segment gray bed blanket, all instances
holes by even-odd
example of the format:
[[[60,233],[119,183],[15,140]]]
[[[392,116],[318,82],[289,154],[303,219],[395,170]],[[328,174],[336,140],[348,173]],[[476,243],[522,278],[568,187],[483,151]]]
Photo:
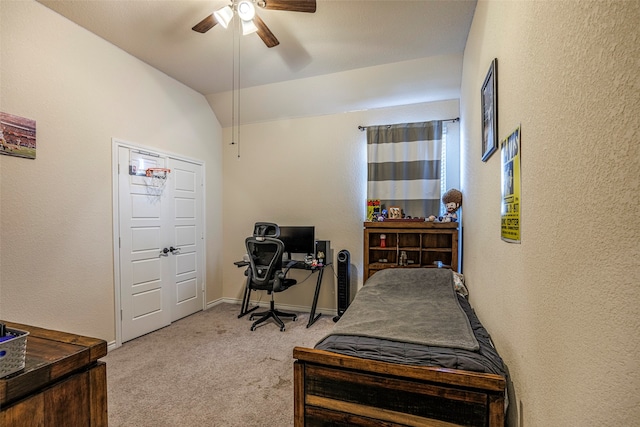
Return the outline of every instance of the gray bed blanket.
[[[455,295],[452,272],[448,269],[426,268],[394,268],[380,271],[370,277],[333,329],[330,335],[351,335],[371,337],[442,347],[447,347],[475,351],[479,346],[469,321]]]

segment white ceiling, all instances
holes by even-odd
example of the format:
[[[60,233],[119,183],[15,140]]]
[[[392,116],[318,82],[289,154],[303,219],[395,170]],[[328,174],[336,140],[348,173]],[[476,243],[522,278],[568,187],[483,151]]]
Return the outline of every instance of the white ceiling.
[[[257,35],[234,36],[234,30],[217,25],[204,34],[193,32],[190,28],[215,10],[228,4],[227,0],[37,0],[42,4],[145,62],[206,96],[220,120],[213,98],[232,89],[234,72],[240,74],[235,85],[244,88],[266,85],[425,58],[462,54],[476,5],[476,0],[317,0],[317,10],[314,14],[257,8],[260,16],[281,43],[269,50]],[[407,90],[407,85],[397,85],[399,90]],[[239,59],[234,62],[234,51]],[[462,67],[457,63],[456,72]]]

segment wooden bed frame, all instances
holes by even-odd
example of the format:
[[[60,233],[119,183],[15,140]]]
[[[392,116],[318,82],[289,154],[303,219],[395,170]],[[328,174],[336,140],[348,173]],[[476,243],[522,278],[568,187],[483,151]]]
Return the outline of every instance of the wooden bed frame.
[[[471,426],[504,427],[506,381],[504,376],[428,366],[411,366],[371,360],[308,348],[297,347],[293,349],[294,365],[294,427],[308,426]]]

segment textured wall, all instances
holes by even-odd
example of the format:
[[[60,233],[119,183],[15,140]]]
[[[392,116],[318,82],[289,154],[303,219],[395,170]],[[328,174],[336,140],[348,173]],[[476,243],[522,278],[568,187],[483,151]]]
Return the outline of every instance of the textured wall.
[[[0,318],[99,337],[110,341],[115,338],[112,203],[112,137],[116,138],[205,161],[207,182],[208,236],[208,298],[215,298],[220,288],[221,270],[220,266],[221,228],[219,218],[221,191],[221,129],[205,98],[34,1],[3,1],[0,7],[0,110],[37,121],[37,159],[29,160],[0,156],[1,223],[0,260]]]
[[[509,416],[513,426],[636,426],[640,417],[640,364],[638,340],[640,329],[639,255],[640,224],[639,213],[640,67],[640,1],[558,2],[517,2],[479,1],[465,51],[461,103],[462,177],[465,237],[464,268],[474,306],[493,337],[512,374],[514,395]],[[492,58],[498,58],[498,136],[503,139],[521,124],[522,158],[522,244],[510,244],[500,240],[500,160],[498,152],[485,163],[480,161],[480,88]]]

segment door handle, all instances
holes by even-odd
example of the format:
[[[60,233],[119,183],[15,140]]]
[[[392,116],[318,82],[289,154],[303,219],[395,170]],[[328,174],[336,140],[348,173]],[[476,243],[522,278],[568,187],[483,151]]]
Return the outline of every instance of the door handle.
[[[168,247],[170,248],[163,248],[160,252],[160,256],[168,256],[170,251],[171,255],[172,254],[176,255],[180,253],[180,248],[176,248],[172,246]]]

